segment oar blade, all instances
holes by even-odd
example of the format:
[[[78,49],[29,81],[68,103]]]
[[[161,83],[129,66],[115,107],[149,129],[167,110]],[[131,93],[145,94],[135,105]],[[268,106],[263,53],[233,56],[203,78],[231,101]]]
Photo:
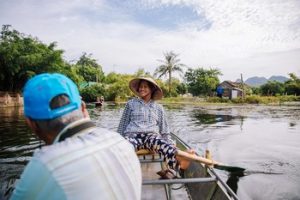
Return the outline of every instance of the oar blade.
[[[218,165],[214,165],[214,168],[221,170],[223,170],[233,173],[238,172],[242,172],[246,170],[247,169],[239,167],[235,166],[232,166],[222,165],[216,164]]]

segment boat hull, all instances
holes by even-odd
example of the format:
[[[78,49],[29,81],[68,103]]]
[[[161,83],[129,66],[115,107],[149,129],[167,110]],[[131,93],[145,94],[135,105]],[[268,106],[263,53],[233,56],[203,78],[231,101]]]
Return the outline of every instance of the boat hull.
[[[165,164],[162,159],[158,154],[149,154],[150,151],[144,150],[142,154],[141,151],[137,152],[141,161],[143,176],[142,199],[171,199],[175,200],[178,199],[183,200],[187,199],[198,200],[217,200],[238,199],[234,193],[225,182],[221,180],[214,170],[206,167],[200,163],[192,160],[189,166],[182,174],[182,177],[177,179],[166,179],[160,180],[158,175],[155,173],[162,169],[166,169]],[[191,148],[181,140],[181,139],[174,135],[172,135],[173,139],[176,141],[176,145],[179,149],[184,151]]]
[[[237,197],[231,197],[224,187],[219,181],[219,177],[216,177],[218,181],[212,182],[190,183],[186,183],[185,185],[189,194],[190,198],[190,199],[201,200],[208,200],[206,199],[214,200],[235,199],[237,199]],[[205,178],[212,177],[214,176],[212,171],[203,165],[197,162],[193,161],[191,161],[191,163],[189,167],[184,171],[184,177],[182,178]],[[175,141],[176,141],[176,145],[179,149],[184,150],[190,149],[191,148],[180,139],[180,138],[173,134],[172,136]],[[230,190],[229,186],[226,188]]]

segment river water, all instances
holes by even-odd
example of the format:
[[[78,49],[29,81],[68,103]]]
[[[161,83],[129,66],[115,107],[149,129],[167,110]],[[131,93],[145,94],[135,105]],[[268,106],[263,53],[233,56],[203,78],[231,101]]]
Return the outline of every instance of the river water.
[[[264,199],[300,199],[300,106],[261,106],[257,105],[219,106],[208,105],[204,106],[170,105],[164,105],[164,106],[172,132],[176,134],[200,154],[204,154],[205,150],[209,149],[212,155],[213,159],[227,164],[246,168],[245,176],[235,177],[231,177],[224,171],[217,170],[218,174],[226,181],[233,186],[238,196],[242,199],[253,199],[257,200]],[[1,146],[0,159],[0,187],[1,197],[5,191],[9,181],[19,177],[26,164],[30,159],[34,150],[44,144],[36,138],[27,127],[24,120],[22,108],[0,108],[0,142]],[[92,119],[97,126],[116,130],[124,107],[124,105],[112,105],[106,104],[101,108],[96,108],[92,105],[88,105],[89,111]]]

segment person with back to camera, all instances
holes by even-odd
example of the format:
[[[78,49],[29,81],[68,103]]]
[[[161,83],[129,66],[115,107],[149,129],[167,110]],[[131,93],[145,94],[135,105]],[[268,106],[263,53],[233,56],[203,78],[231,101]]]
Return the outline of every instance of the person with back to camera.
[[[51,74],[46,73],[35,76],[26,83],[23,94],[24,98],[24,112],[27,124],[38,137],[44,141],[46,145],[40,149],[35,151],[32,158],[26,167],[22,175],[20,180],[12,194],[11,199],[73,199],[105,199],[109,200],[114,199],[120,199],[137,200],[141,198],[141,171],[139,161],[131,144],[119,135],[118,133],[101,128],[97,128],[94,123],[90,120],[85,104],[81,99],[78,89],[74,82],[65,76],[57,73]]]
[[[164,159],[167,163],[167,170],[163,170],[157,173],[164,179],[170,179],[179,177],[179,169],[186,169],[190,162],[180,157],[176,158],[176,153],[177,149],[173,140],[171,139],[169,127],[163,107],[154,101],[157,100],[162,99],[163,95],[162,89],[158,85],[152,78],[146,77],[133,78],[129,83],[129,86],[132,92],[140,98],[134,98],[128,101],[123,112],[117,131],[127,139],[131,143],[132,143],[136,150],[145,149],[158,153],[163,156]],[[189,153],[194,154],[194,150],[190,150]]]

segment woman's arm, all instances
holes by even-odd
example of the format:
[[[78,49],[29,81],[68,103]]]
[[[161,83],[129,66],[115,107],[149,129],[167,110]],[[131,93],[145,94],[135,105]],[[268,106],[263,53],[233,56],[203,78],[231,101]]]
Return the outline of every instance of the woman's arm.
[[[128,101],[127,104],[126,104],[121,118],[119,124],[117,131],[119,133],[123,136],[124,136],[124,132],[130,121],[130,114],[131,112],[130,107]]]
[[[169,142],[168,143],[172,144],[176,144],[175,143],[171,138],[168,122],[163,108],[164,107],[160,106],[161,110],[160,108],[159,121],[159,131],[163,139],[164,139]]]

